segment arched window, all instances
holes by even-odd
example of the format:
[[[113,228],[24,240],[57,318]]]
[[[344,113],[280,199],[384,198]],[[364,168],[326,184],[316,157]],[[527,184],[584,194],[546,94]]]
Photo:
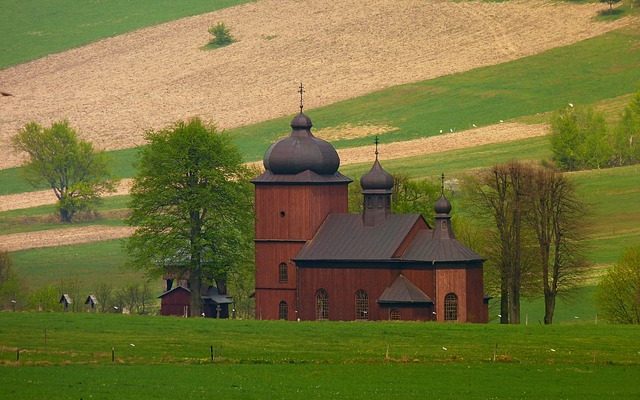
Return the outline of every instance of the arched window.
[[[358,290],[355,294],[355,320],[368,320],[369,302],[368,298],[368,294],[363,290]]]
[[[283,262],[279,264],[279,283],[287,283],[288,281],[288,268],[287,264]]]
[[[285,301],[281,301],[279,304],[279,317],[277,317],[281,320],[288,320],[288,305]]]
[[[454,321],[458,319],[458,298],[454,293],[450,293],[445,296],[444,307],[444,319],[448,321]]]
[[[328,299],[328,295],[327,291],[323,289],[319,289],[316,293],[316,320],[328,320],[328,314],[329,308]]]

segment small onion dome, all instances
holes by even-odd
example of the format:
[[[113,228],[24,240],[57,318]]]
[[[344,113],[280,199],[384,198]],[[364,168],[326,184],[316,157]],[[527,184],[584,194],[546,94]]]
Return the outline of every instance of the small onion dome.
[[[366,174],[361,177],[360,182],[362,190],[386,190],[384,191],[392,190],[394,184],[394,180],[393,176],[384,170],[380,164],[377,157],[370,171]]]
[[[309,117],[302,113],[298,113],[291,122],[292,131],[290,136],[280,140],[272,145],[265,154],[263,162],[265,169],[270,171],[274,174],[296,174],[308,170],[321,175],[331,175],[337,172],[340,164],[339,157],[334,147],[329,143],[314,136],[311,132],[312,123]]]
[[[437,200],[435,204],[434,209],[437,214],[449,214],[451,210],[452,209],[451,204],[448,200],[444,195],[440,195],[442,196]]]

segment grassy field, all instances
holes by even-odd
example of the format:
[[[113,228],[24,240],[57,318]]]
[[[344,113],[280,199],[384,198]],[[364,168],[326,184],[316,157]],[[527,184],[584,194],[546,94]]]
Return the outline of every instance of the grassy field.
[[[144,279],[142,273],[125,267],[127,257],[120,240],[106,241],[75,245],[25,250],[11,253],[14,269],[31,290],[51,284],[57,285],[61,282],[68,282],[77,281],[81,287],[83,295],[87,295],[97,287],[99,283],[107,281],[117,287],[125,286],[128,282],[140,282]]]
[[[635,50],[640,44],[640,28],[617,31],[572,45],[511,62],[412,84],[398,86],[325,107],[308,111],[317,128],[340,126],[346,124],[381,124],[396,127],[396,131],[381,135],[382,143],[413,139],[420,137],[437,135],[441,131],[469,129],[474,124],[481,126],[517,118],[537,119],[536,114],[544,115],[571,102],[578,104],[591,104],[604,100],[609,102],[611,112],[618,113],[626,103],[615,100],[640,88],[640,52]],[[289,116],[257,124],[230,130],[246,161],[259,161],[272,141],[288,132]],[[135,173],[134,163],[137,153],[135,149],[111,151],[114,178],[132,177]],[[19,168],[0,170],[0,195],[35,190],[20,177]],[[339,148],[358,146],[371,143],[371,137],[335,141],[334,145]]]
[[[92,0],[60,0],[56,1],[36,0],[23,1],[13,0],[0,0],[0,46],[3,50],[0,54],[0,69],[86,44],[101,39],[188,16],[201,14],[243,3],[250,0],[183,0],[179,2],[168,0],[110,0],[106,1]]]
[[[0,384],[3,388],[0,398],[37,398],[52,392],[64,398],[166,398],[177,392],[188,398],[202,398],[213,391],[224,398],[327,398],[489,398],[633,398],[640,394],[640,387],[631,384],[640,374],[640,348],[637,341],[638,327],[583,324],[556,326],[515,326],[414,323],[290,323],[278,321],[243,321],[58,313],[0,313]],[[20,361],[16,362],[16,349],[20,349]],[[115,362],[110,361],[114,348]],[[215,355],[211,362],[211,346]]]

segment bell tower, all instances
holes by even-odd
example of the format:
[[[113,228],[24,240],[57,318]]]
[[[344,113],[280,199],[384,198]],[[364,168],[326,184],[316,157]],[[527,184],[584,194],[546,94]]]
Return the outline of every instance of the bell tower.
[[[297,273],[293,259],[308,240],[312,239],[316,232],[327,216],[332,213],[346,213],[348,209],[348,185],[351,180],[338,172],[340,161],[335,148],[329,143],[314,136],[311,131],[312,123],[310,118],[303,113],[302,97],[303,89],[302,84],[300,90],[301,98],[300,111],[291,122],[291,134],[275,143],[266,151],[263,161],[265,172],[252,181],[255,186],[255,241],[256,281],[255,294],[257,319],[297,319],[298,302],[297,293]]]

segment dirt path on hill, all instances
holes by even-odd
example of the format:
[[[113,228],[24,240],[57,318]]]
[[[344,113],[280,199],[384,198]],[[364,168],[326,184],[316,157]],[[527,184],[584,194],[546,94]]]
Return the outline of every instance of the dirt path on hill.
[[[61,229],[32,232],[19,233],[0,236],[0,249],[12,252],[32,248],[51,247],[100,241],[123,238],[130,236],[133,232],[133,228],[127,227],[95,226],[89,226],[87,227],[72,227]]]
[[[630,23],[629,18],[607,23],[594,21],[594,14],[607,5],[541,1],[473,2],[371,0],[260,0],[252,3],[144,29],[0,71],[0,89],[13,95],[0,97],[0,168],[16,167],[21,159],[8,147],[9,139],[25,123],[34,120],[44,124],[66,118],[101,149],[126,148],[142,144],[144,130],[163,127],[176,120],[196,116],[215,121],[222,129],[249,124],[296,112],[298,104],[296,89],[301,80],[306,86],[305,104],[311,109],[394,85],[422,80],[516,59],[592,37]],[[210,39],[206,29],[217,21],[224,21],[238,40],[235,44],[213,51],[204,51],[200,48]]]
[[[454,133],[408,141],[380,144],[381,159],[385,160],[422,155],[477,146],[486,144],[506,142],[544,135],[548,132],[548,127],[544,125],[527,125],[516,123],[503,123]],[[34,207],[54,203],[55,198],[51,191],[39,191],[27,193],[0,196],[0,212],[10,210]],[[362,162],[371,162],[374,146],[361,147],[338,150],[342,166]],[[131,179],[126,179],[119,182],[117,190],[111,195],[123,195],[128,193],[131,185]],[[262,168],[261,161],[253,164]]]

